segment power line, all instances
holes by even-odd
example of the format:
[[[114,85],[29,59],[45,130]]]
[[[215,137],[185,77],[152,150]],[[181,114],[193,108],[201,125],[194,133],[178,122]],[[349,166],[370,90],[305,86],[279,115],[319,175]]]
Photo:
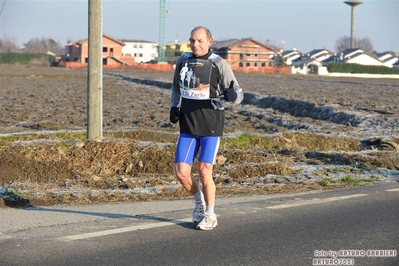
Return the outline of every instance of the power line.
[[[6,2],[6,0],[4,0],[4,2],[0,11],[0,17],[2,13]]]

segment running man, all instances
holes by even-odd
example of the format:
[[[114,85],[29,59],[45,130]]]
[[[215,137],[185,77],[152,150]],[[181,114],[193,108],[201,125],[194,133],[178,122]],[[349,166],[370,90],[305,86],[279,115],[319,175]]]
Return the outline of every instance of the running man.
[[[229,64],[219,56],[210,51],[210,46],[214,43],[210,30],[202,26],[193,28],[189,41],[192,52],[186,53],[179,58],[176,65],[171,96],[170,121],[174,123],[179,122],[180,132],[176,148],[175,167],[176,176],[184,188],[195,197],[195,206],[192,217],[194,222],[198,223],[196,228],[200,230],[211,230],[217,226],[218,222],[215,213],[215,202],[216,188],[213,178],[213,167],[223,133],[225,116],[221,99],[238,104],[242,102],[244,95]],[[186,72],[187,66],[200,83],[191,88],[181,74]],[[199,178],[202,186],[202,190],[197,182],[192,176],[192,165],[199,152],[198,163]]]

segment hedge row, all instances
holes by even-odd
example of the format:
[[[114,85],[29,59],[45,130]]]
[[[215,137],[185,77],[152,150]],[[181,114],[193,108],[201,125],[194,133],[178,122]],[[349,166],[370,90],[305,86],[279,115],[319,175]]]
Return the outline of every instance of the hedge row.
[[[390,68],[383,66],[377,66],[363,65],[351,63],[330,63],[327,68],[329,73],[342,73],[363,74],[399,74],[399,68]]]
[[[0,53],[0,64],[15,64],[26,65],[30,63],[31,61],[36,60],[41,60],[45,59],[51,62],[53,58],[53,56],[45,54],[40,54],[20,53]]]

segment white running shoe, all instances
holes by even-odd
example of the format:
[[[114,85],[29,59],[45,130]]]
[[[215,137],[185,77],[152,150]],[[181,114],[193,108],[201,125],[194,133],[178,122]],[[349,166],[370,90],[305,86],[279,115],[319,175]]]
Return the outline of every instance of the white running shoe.
[[[205,212],[203,219],[199,223],[196,228],[198,230],[211,230],[216,227],[218,226],[217,218],[215,214],[209,214]]]
[[[205,205],[200,202],[195,201],[195,207],[192,215],[192,219],[194,223],[199,223],[204,217],[205,209]]]

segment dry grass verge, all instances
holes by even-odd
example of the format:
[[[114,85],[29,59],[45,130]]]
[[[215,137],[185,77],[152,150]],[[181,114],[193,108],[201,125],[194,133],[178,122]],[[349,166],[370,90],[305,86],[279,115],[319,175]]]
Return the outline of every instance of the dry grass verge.
[[[88,142],[82,132],[62,132],[54,134],[20,134],[1,137],[0,148],[0,183],[2,187],[0,206],[49,205],[64,203],[87,203],[131,200],[136,201],[184,198],[188,196],[175,179],[173,171],[173,164],[175,145],[177,134],[165,132],[140,130],[125,132],[107,132],[102,140]],[[265,136],[245,134],[223,139],[214,170],[214,176],[218,189],[218,195],[229,194],[277,193],[357,185],[353,180],[364,180],[362,184],[379,182],[378,174],[364,174],[365,171],[371,172],[382,167],[387,170],[395,170],[399,165],[399,157],[396,151],[385,146],[374,147],[372,152],[361,151],[364,147],[359,140],[321,135],[298,133],[290,133],[276,136]],[[309,173],[309,166],[319,166]]]

